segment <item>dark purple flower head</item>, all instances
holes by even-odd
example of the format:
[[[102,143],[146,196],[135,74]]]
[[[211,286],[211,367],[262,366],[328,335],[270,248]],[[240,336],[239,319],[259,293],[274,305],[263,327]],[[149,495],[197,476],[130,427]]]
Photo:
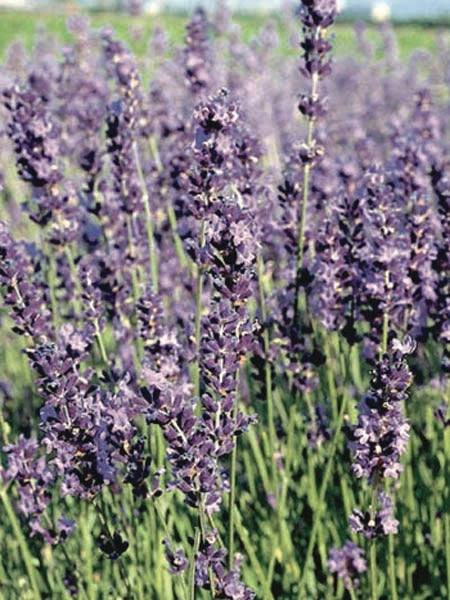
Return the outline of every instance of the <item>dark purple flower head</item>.
[[[225,564],[226,549],[217,549],[216,545],[217,539],[217,531],[209,531],[205,537],[196,558],[195,578],[196,586],[204,588],[209,588],[211,583],[214,587],[219,598],[229,598],[235,600],[252,600],[255,596],[254,592],[240,581],[240,569],[242,561],[242,555],[234,555],[233,568],[228,572],[226,571]]]
[[[123,538],[121,534],[116,530],[112,535],[108,533],[103,533],[99,536],[98,545],[101,551],[108,556],[109,559],[114,560],[118,559],[129,547],[129,542]]]
[[[255,593],[240,580],[240,571],[243,558],[241,554],[234,554],[233,567],[229,572],[224,575],[222,582],[222,586],[224,597],[234,600],[251,600],[256,597]]]
[[[2,448],[7,458],[7,468],[0,467],[0,474],[3,484],[12,483],[16,485],[19,499],[17,508],[28,520],[32,536],[39,534],[49,543],[53,544],[64,540],[73,531],[73,523],[66,520],[62,517],[58,523],[58,532],[50,530],[42,525],[42,518],[51,500],[51,492],[55,479],[55,472],[48,463],[47,457],[40,453],[40,445],[36,438],[27,438],[21,434],[16,444],[11,444]]]
[[[397,478],[403,467],[399,462],[400,456],[406,452],[410,428],[405,416],[403,404],[407,397],[407,391],[412,381],[412,375],[403,357],[414,350],[415,342],[407,337],[403,343],[395,340],[393,344],[391,353],[384,356],[378,361],[372,374],[371,389],[358,406],[360,412],[357,425],[353,429],[349,446],[354,455],[353,469],[357,477],[365,477],[372,481],[379,478]]]
[[[57,521],[57,528],[59,535],[60,540],[63,541],[74,531],[75,527],[75,521],[67,518],[62,514]]]
[[[212,54],[209,37],[211,25],[208,21],[205,11],[199,7],[194,13],[186,28],[184,56],[184,63],[186,83],[192,94],[198,94],[206,91],[211,84],[212,75],[211,71],[212,63]]]
[[[170,566],[169,571],[173,574],[179,574],[186,570],[189,563],[187,559],[183,549],[181,548],[174,550],[168,538],[164,538],[163,541],[166,547],[166,558],[168,561]]]
[[[342,548],[333,547],[330,551],[327,563],[329,569],[331,573],[336,573],[343,583],[345,588],[356,588],[359,583],[357,576],[367,570],[367,566],[364,557],[364,551],[351,541],[346,541]]]
[[[336,0],[300,0],[300,17],[303,23],[308,27],[320,27],[324,28],[328,27],[333,23],[337,13],[337,5]]]
[[[11,115],[8,131],[10,137],[14,144],[16,154],[19,173],[24,180],[29,182],[36,188],[56,185],[62,177],[59,167],[59,134],[56,126],[51,119],[46,104],[40,96],[31,89],[21,90],[18,86],[4,92],[5,104]]]
[[[309,418],[307,434],[309,444],[313,450],[317,450],[321,445],[331,440],[332,438],[332,433],[329,424],[329,419],[326,408],[323,404],[316,405],[314,418]]]
[[[139,439],[126,447],[126,472],[123,481],[132,485],[133,494],[135,498],[147,498],[150,494],[148,483],[150,473],[151,457],[145,454],[145,439],[142,435]]]
[[[331,52],[332,46],[329,40],[326,36],[325,30],[333,24],[337,12],[337,8],[335,0],[301,0],[299,12],[303,27],[303,38],[300,44],[303,51],[303,63],[301,67],[301,72],[308,78],[321,78],[327,75],[331,72],[331,64],[327,56]],[[312,95],[310,105],[317,99]]]
[[[450,407],[448,403],[449,402],[442,401],[438,409],[435,410],[434,415],[436,419],[444,425],[444,427],[450,427]]]
[[[394,517],[394,502],[387,493],[380,491],[378,495],[378,502],[381,506],[377,509],[371,506],[371,510],[363,512],[358,509],[354,509],[353,513],[349,518],[349,523],[352,531],[356,533],[362,533],[366,538],[371,539],[381,535],[396,534],[398,530],[399,521]]]

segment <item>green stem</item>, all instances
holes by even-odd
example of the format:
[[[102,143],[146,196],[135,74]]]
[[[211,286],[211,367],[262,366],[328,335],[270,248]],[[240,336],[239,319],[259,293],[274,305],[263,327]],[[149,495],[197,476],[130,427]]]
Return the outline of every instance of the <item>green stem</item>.
[[[445,545],[446,565],[447,587],[447,599],[450,600],[450,513],[446,512],[444,516],[444,525]]]
[[[275,427],[274,406],[272,388],[272,372],[271,365],[269,361],[270,343],[269,333],[267,327],[267,311],[263,283],[263,263],[260,254],[258,254],[257,261],[258,287],[261,315],[263,323],[263,342],[265,357],[265,361],[264,365],[265,375],[266,401],[269,439],[270,455],[269,459],[272,467],[272,471],[274,486],[276,494],[278,493],[277,478],[278,480],[278,471],[276,463],[275,455],[277,444],[277,439]]]
[[[105,499],[101,492],[100,497],[100,503],[92,502],[95,509],[100,522],[104,529],[109,540],[113,540],[113,536],[109,528],[108,521]],[[132,597],[130,581],[121,561],[120,557],[115,563],[117,565],[121,580],[125,585],[127,592],[127,596]]]
[[[376,550],[376,536],[370,540],[369,547],[370,576],[371,600],[377,600],[378,596],[377,569]],[[370,521],[373,522],[375,521],[376,510],[378,489],[378,478],[376,473],[374,479],[372,487],[370,510]]]
[[[228,537],[228,565],[230,571],[233,567],[234,545],[234,507],[236,499],[236,478],[237,456],[237,448],[238,438],[235,436],[235,444],[231,454],[230,479],[229,510]],[[238,408],[237,397],[233,411],[233,421],[235,422],[237,418]]]
[[[370,562],[370,580],[371,600],[377,600],[378,596],[377,587],[377,572],[376,549],[376,537],[370,540],[369,560]]]
[[[94,321],[95,336],[99,349],[102,360],[107,368],[109,369],[109,362],[105,346],[98,321],[97,317]]]
[[[444,427],[444,447],[445,467],[444,476],[445,474],[446,487],[444,497],[445,504],[447,508],[444,515],[444,525],[445,547],[446,572],[447,582],[447,600],[450,600],[450,513],[448,509],[450,505],[450,427]]]
[[[348,588],[349,593],[351,598],[351,600],[357,600],[357,598],[354,590],[353,587],[349,587],[351,588]]]
[[[300,575],[298,567],[294,557],[294,547],[290,533],[290,530],[286,522],[286,508],[289,485],[291,481],[291,473],[293,466],[293,461],[296,454],[296,449],[293,445],[297,442],[296,431],[296,422],[297,410],[295,404],[292,404],[290,410],[290,417],[288,421],[288,428],[286,438],[286,450],[285,452],[286,460],[282,474],[282,480],[280,497],[277,506],[278,531],[277,542],[272,545],[272,553],[265,585],[266,594],[270,593],[273,577],[276,558],[280,555],[280,545],[282,554],[286,567],[297,579]]]
[[[198,526],[195,531],[194,543],[190,563],[188,578],[188,596],[189,600],[195,600],[195,574],[196,556],[198,552],[200,545],[200,540],[201,534],[200,529]]]
[[[206,512],[204,506],[203,495],[199,494],[200,498],[199,507],[199,521],[202,540],[204,544],[207,538],[207,534],[205,518]],[[208,569],[209,578],[209,582],[211,597],[213,600],[215,596],[214,579],[212,568],[210,565]]]
[[[311,168],[311,162],[305,164],[303,176],[302,202],[298,236],[296,265],[295,278],[295,285],[294,322],[298,322],[298,317],[300,310],[300,296],[299,292],[300,286],[299,276],[303,263],[304,252],[305,230],[309,187],[309,183]],[[308,149],[312,147],[313,136],[314,118],[310,117],[307,123],[307,132],[306,145]],[[318,74],[313,74],[311,82],[311,97],[315,98],[317,94]]]
[[[72,277],[73,282],[78,295],[78,298],[75,294],[73,300],[73,305],[76,313],[79,317],[81,310],[79,299],[83,293],[83,289],[80,283],[75,262],[72,251],[70,245],[65,245],[65,251],[69,266]]]
[[[394,534],[390,533],[388,536],[388,553],[389,575],[390,591],[392,600],[398,600],[396,576],[395,551],[395,545]],[[387,352],[388,346],[389,316],[389,312],[387,308],[383,315],[383,325],[382,338],[381,357]],[[389,282],[390,278],[388,269],[385,273],[385,280],[386,288],[389,289]],[[372,572],[372,544],[371,547],[371,578],[375,575],[376,578],[376,570]],[[375,570],[376,568],[376,560],[375,549],[373,549],[375,564]]]
[[[390,584],[391,600],[398,600],[396,574],[395,549],[395,537],[392,533],[388,535],[388,548],[389,570],[389,578]]]
[[[187,270],[189,267],[189,262],[187,257],[184,251],[183,245],[180,237],[177,231],[177,221],[175,211],[173,206],[169,203],[167,210],[168,217],[171,228],[173,238],[177,255],[179,260],[182,267]]]
[[[387,352],[388,344],[388,339],[389,317],[389,312],[388,308],[389,304],[389,300],[388,298],[386,309],[383,315],[382,343],[381,356]],[[385,272],[385,282],[386,292],[388,296],[388,292],[390,285],[390,275],[387,269]]]
[[[195,556],[198,550],[199,542],[196,550],[195,547],[196,547],[195,540],[195,535],[194,538],[194,546],[193,553],[191,558],[190,565],[188,573],[188,582],[186,583],[184,571],[180,576],[180,579],[185,599],[190,600],[194,596],[191,596],[191,578],[195,576]],[[154,499],[153,506],[156,514],[164,531],[165,535],[169,542],[172,547],[174,546],[172,539],[172,535],[167,524],[165,517],[160,508],[158,499]],[[194,569],[194,572],[191,571]]]
[[[271,484],[269,475],[261,446],[260,437],[259,439],[254,428],[250,428],[250,429],[247,435],[247,439],[251,447],[252,454],[257,467],[259,472],[259,476],[262,482],[264,490],[266,495],[269,495],[271,491]]]
[[[235,521],[236,531],[243,545],[255,575],[259,580],[262,586],[265,584],[266,578],[265,572],[258,559],[254,545],[249,538],[248,532],[242,524],[242,518],[236,506],[234,507],[235,513]],[[272,593],[267,590],[264,596],[264,600],[274,600]]]
[[[161,173],[164,169],[159,153],[157,144],[156,140],[154,136],[152,136],[149,140],[149,144],[152,155],[155,161],[156,167],[158,172]]]
[[[83,543],[83,548],[85,555],[84,565],[85,579],[86,577],[87,595],[90,600],[95,600],[96,596],[96,592],[93,583],[93,578],[92,545],[91,530],[89,526],[89,513],[87,509],[87,505],[85,505],[84,515],[80,522],[80,526]]]
[[[59,547],[65,558],[67,565],[74,563],[73,559],[70,557],[64,543],[60,543]],[[53,530],[55,529],[54,525],[52,521],[48,515],[44,512],[44,519],[46,522],[48,527]],[[80,584],[78,592],[79,596],[82,596],[88,600],[90,600],[86,591]],[[81,579],[81,575],[75,563],[74,568],[74,571],[76,575],[77,580],[80,581]],[[68,593],[65,594],[69,597]]]
[[[17,541],[21,550],[22,555],[29,578],[31,586],[34,596],[34,600],[39,600],[42,598],[38,583],[38,572],[33,564],[33,558],[30,553],[28,546],[22,531],[18,520],[11,504],[6,488],[2,488],[0,491],[0,496],[6,513],[13,529]]]
[[[298,599],[302,600],[306,598],[305,593],[306,577],[315,545],[318,529],[322,522],[323,505],[334,461],[334,455],[335,455],[346,411],[347,400],[347,396],[344,396],[336,424],[336,428],[329,452],[328,459],[325,470],[318,497],[317,510],[315,511],[314,518],[306,555],[303,565],[303,569],[299,585]]]

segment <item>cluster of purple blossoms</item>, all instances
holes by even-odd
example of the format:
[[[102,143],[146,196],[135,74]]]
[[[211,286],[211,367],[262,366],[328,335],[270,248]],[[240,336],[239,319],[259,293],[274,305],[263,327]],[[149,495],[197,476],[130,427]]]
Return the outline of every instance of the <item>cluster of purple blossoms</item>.
[[[118,98],[111,103],[108,110],[106,135],[108,142],[108,152],[111,158],[115,196],[121,198],[122,208],[125,213],[131,213],[142,208],[141,204],[143,191],[137,176],[133,146],[136,145],[142,123],[142,98],[140,86],[140,78],[134,57],[122,42],[115,40],[111,29],[104,29],[103,35],[105,59],[108,65],[112,65],[114,69],[113,75],[118,84]]]
[[[26,336],[27,339],[52,339],[51,313],[46,309],[47,303],[45,298],[36,284],[30,280],[35,268],[23,244],[16,243],[12,238],[8,228],[4,223],[0,221],[0,284],[4,290],[3,301],[11,310],[11,316],[14,321],[14,330],[17,334]]]
[[[409,425],[404,413],[404,403],[407,398],[407,391],[412,381],[412,374],[403,358],[414,351],[415,344],[410,338],[406,338],[404,343],[394,342],[391,353],[385,355],[377,362],[372,374],[371,389],[358,406],[359,415],[357,424],[352,430],[349,445],[354,457],[353,470],[357,477],[365,477],[372,483],[377,480],[389,478],[397,479],[403,468],[399,460],[406,451],[409,435]]]
[[[63,518],[57,525],[60,531],[57,537],[45,511],[51,497],[48,490],[57,486],[62,498],[68,495],[92,500],[105,486],[114,486],[127,465],[136,460],[136,452],[129,453],[129,448],[135,449],[134,437],[137,431],[131,420],[142,412],[142,401],[131,392],[127,378],[116,380],[114,389],[102,388],[97,384],[94,369],[83,366],[94,345],[95,330],[89,322],[79,331],[70,323],[64,323],[54,332],[51,312],[40,309],[47,302],[41,288],[31,277],[33,273],[21,250],[22,246],[13,241],[6,228],[2,226],[1,235],[2,267],[0,271],[0,282],[5,290],[5,304],[10,307],[17,332],[25,336],[28,344],[24,351],[37,378],[35,382],[39,395],[44,401],[40,413],[41,440],[20,438],[18,444],[4,448],[9,462],[1,474],[5,483],[14,479],[19,482],[18,490],[21,510],[28,519],[33,533],[40,533],[45,539],[55,544],[72,530]]]
[[[55,210],[61,209],[65,199],[58,186],[63,178],[60,166],[59,151],[60,144],[58,128],[52,120],[47,107],[47,100],[32,88],[23,89],[17,86],[3,92],[5,105],[10,114],[8,134],[13,143],[15,153],[18,172],[22,179],[32,185],[34,206],[31,218],[41,225],[48,223]]]
[[[315,450],[325,443],[330,441],[332,438],[332,432],[327,411],[327,406],[320,404],[315,406],[314,411],[314,415],[309,418],[308,421],[307,436],[309,444]]]
[[[379,490],[380,483],[388,479],[397,479],[403,468],[399,458],[406,452],[410,427],[404,412],[404,404],[407,397],[407,391],[412,382],[412,375],[404,358],[413,352],[417,345],[408,335],[402,343],[394,339],[390,353],[384,355],[377,362],[373,371],[370,390],[357,407],[359,412],[358,421],[350,433],[349,447],[353,455],[353,471],[358,478],[365,477],[377,492],[377,501],[380,505],[378,511],[374,505],[365,514],[356,508],[349,520],[353,532],[363,532],[366,537],[372,538],[381,534],[396,533],[398,522],[393,516],[394,504],[388,494]]]
[[[331,573],[336,573],[343,583],[345,588],[356,588],[359,584],[358,575],[365,572],[367,568],[363,550],[351,541],[346,541],[341,549],[335,547],[330,550],[329,557],[327,563],[329,569]]]
[[[362,533],[367,539],[372,539],[381,535],[397,534],[399,521],[394,516],[394,503],[392,499],[387,493],[380,491],[377,497],[377,501],[379,508],[375,511],[373,506],[368,510],[364,512],[358,509],[354,509],[349,519],[350,528],[355,533]]]
[[[311,77],[315,72],[320,76],[330,73],[329,61],[324,60],[332,47],[323,40],[322,35],[326,29],[333,24],[337,13],[337,5],[335,0],[300,0],[299,15],[303,26],[304,40],[301,44],[304,54],[303,56],[305,64],[302,73],[307,77]]]
[[[229,490],[228,476],[222,460],[235,448],[236,437],[245,431],[253,420],[235,408],[240,366],[252,348],[252,329],[246,306],[252,291],[252,270],[255,258],[254,225],[249,210],[238,203],[226,173],[239,173],[243,160],[232,134],[237,128],[238,114],[235,105],[229,102],[225,91],[198,106],[194,114],[193,164],[190,169],[188,185],[192,198],[188,208],[194,220],[193,228],[200,226],[202,233],[197,245],[188,247],[188,253],[193,256],[199,269],[197,277],[201,279],[207,292],[199,299],[210,298],[201,322],[195,368],[199,370],[200,409],[197,398],[192,398],[192,386],[182,378],[173,344],[160,347],[157,353],[158,363],[152,358],[154,343],[145,343],[148,362],[142,373],[147,385],[141,391],[148,404],[147,421],[161,426],[167,445],[167,455],[172,477],[169,487],[175,487],[182,492],[187,504],[208,516],[220,510],[224,492]],[[217,534],[203,529],[196,562],[196,585],[203,587],[213,585],[217,592],[229,597],[252,598],[252,593],[239,582],[238,567],[226,573],[224,562],[225,552],[217,547]],[[158,339],[171,339],[169,332],[162,336],[164,329],[156,299],[148,296],[145,302],[141,301],[138,308],[142,323],[151,322],[153,334],[158,333]],[[174,569],[180,570],[184,563],[174,551],[168,553]]]
[[[326,31],[333,23],[337,13],[336,0],[301,0],[299,10],[300,19],[303,25],[303,36],[300,45],[303,51],[301,72],[307,79],[321,79],[331,73],[331,63],[329,56],[332,46],[330,42],[326,37]],[[308,96],[302,96],[299,103],[299,111],[309,118],[316,118],[324,115],[324,108],[323,101],[313,92]]]
[[[140,514],[146,501],[174,489],[183,497],[191,515],[201,515],[195,540],[186,539],[197,551],[192,567],[193,583],[219,597],[247,600],[255,595],[240,580],[241,555],[227,572],[225,551],[211,522],[223,511],[230,485],[228,462],[241,434],[256,420],[238,407],[245,370],[251,394],[276,387],[276,457],[284,455],[284,409],[319,382],[317,369],[324,361],[316,319],[354,345],[364,337],[374,371],[370,390],[358,407],[360,415],[350,437],[354,473],[372,483],[374,504],[369,511],[354,510],[350,527],[370,538],[398,531],[391,497],[380,490],[383,478],[398,479],[410,429],[402,407],[412,377],[403,359],[413,345],[393,343],[392,351],[376,361],[384,326],[410,333],[419,340],[450,341],[448,309],[449,206],[447,161],[441,147],[439,119],[426,89],[397,111],[404,99],[403,68],[391,78],[379,75],[384,66],[395,67],[395,60],[367,69],[350,60],[331,69],[329,29],[338,11],[335,0],[300,0],[302,72],[306,80],[295,119],[290,102],[298,91],[298,67],[278,58],[276,27],[270,22],[250,46],[244,44],[237,29],[229,30],[231,39],[216,39],[205,12],[197,10],[188,26],[184,49],[175,50],[174,60],[165,60],[168,38],[160,29],[153,34],[151,59],[143,59],[153,78],[148,99],[141,85],[137,60],[109,29],[96,34],[77,16],[69,24],[75,42],[56,57],[55,46],[43,34],[30,61],[19,46],[9,59],[5,100],[5,145],[0,150],[0,187],[14,227],[23,231],[18,199],[4,164],[16,161],[19,177],[30,186],[25,209],[38,224],[41,243],[14,243],[5,225],[0,224],[0,283],[5,306],[34,373],[37,394],[31,399],[39,431],[4,447],[3,484],[14,487],[18,509],[34,533],[53,543],[62,542],[74,526],[64,515],[51,517],[50,502],[69,496],[91,502],[108,489],[115,495],[128,485]],[[350,589],[366,566],[360,549],[348,541],[342,550],[332,549],[329,566]],[[332,437],[326,408],[311,405],[305,433],[313,450]],[[113,561],[129,548],[120,531],[105,527],[97,545]],[[193,553],[166,539],[166,553],[171,573],[185,572]],[[349,101],[327,109],[344,87],[353,89]],[[152,243],[157,259],[157,278],[148,276]],[[299,233],[303,202],[307,205],[304,239]],[[152,455],[156,427],[165,445]],[[217,16],[216,31],[221,35],[229,24]],[[65,585],[77,595],[76,583],[69,573]],[[392,149],[388,163],[381,166],[388,143]],[[442,407],[437,414],[447,427],[449,418]],[[250,356],[259,373],[249,372],[246,362]],[[129,0],[129,11],[137,10],[142,2]],[[444,349],[444,368],[449,369],[448,344]],[[147,211],[154,231],[149,237]],[[16,70],[19,83],[9,84]],[[434,192],[438,210],[429,199]],[[149,440],[142,432],[149,425]]]
[[[226,555],[226,550],[222,549],[217,549],[217,532],[214,531],[209,533],[204,541],[196,558],[196,565],[195,580],[198,587],[207,589],[209,585],[211,571],[213,573],[215,584],[215,592],[218,597],[229,598],[235,600],[251,600],[255,597],[255,593],[240,581],[240,567],[243,559],[240,554],[235,555],[233,563],[233,568],[227,573],[224,567],[224,559]]]
[[[192,94],[196,95],[205,92],[210,86],[212,76],[211,71],[212,62],[211,49],[209,41],[210,27],[205,11],[199,7],[195,12],[187,27],[183,60],[185,71],[185,81]]]

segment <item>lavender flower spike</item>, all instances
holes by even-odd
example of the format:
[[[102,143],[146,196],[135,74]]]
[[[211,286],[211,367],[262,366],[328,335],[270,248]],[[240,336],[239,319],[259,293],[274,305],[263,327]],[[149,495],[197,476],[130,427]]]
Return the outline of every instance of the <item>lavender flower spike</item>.
[[[371,389],[358,406],[359,414],[358,421],[352,432],[352,439],[349,444],[354,456],[353,470],[357,477],[365,477],[372,482],[376,479],[397,478],[403,467],[399,462],[400,456],[406,452],[410,428],[403,410],[403,402],[407,397],[407,391],[412,381],[412,375],[404,359],[405,355],[411,353],[416,345],[408,336],[403,343],[394,340],[391,355],[386,354],[376,364],[372,374]]]
[[[339,549],[335,547],[331,549],[327,563],[329,569],[331,573],[336,573],[343,583],[346,589],[355,588],[359,585],[359,581],[357,575],[366,571],[367,567],[364,557],[364,551],[351,541],[346,541],[343,547]]]

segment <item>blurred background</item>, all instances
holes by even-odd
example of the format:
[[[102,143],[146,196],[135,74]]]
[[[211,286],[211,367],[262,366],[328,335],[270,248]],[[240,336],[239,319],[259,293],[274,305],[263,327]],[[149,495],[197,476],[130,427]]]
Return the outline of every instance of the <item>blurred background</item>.
[[[189,12],[196,6],[202,6],[208,9],[214,6],[214,0],[0,0],[0,8],[37,10],[53,7],[81,7],[99,11],[140,11],[150,13],[169,11]],[[341,0],[339,3],[341,7],[341,16],[345,18],[358,18],[363,17],[380,18],[384,15],[394,19],[411,19],[450,18],[450,0],[393,0],[389,2],[369,0]],[[228,5],[234,10],[253,12],[274,12],[287,4],[289,0],[229,0]]]
[[[222,18],[219,13],[226,5],[233,13],[233,22],[239,29],[244,42],[257,41],[264,23],[270,18],[273,27],[279,37],[281,52],[287,54],[298,51],[298,36],[292,36],[292,28],[285,25],[291,21],[292,8],[299,5],[297,0],[30,0],[0,0],[0,60],[4,59],[12,42],[19,41],[29,53],[33,49],[37,34],[53,35],[62,43],[71,43],[72,39],[67,30],[66,23],[69,16],[81,12],[88,13],[91,25],[94,29],[112,24],[118,37],[125,41],[139,57],[148,54],[148,41],[155,29],[162,29],[166,32],[170,49],[183,43],[188,15],[197,7],[202,5],[216,21]],[[362,22],[366,23],[367,37],[373,46],[376,58],[382,56],[385,42],[382,32],[383,25],[391,22],[394,26],[398,54],[401,59],[407,59],[416,49],[434,53],[444,40],[450,38],[450,0],[338,0],[340,14],[334,27],[335,38],[333,44],[336,56],[351,54],[358,50],[355,35],[355,24]]]

